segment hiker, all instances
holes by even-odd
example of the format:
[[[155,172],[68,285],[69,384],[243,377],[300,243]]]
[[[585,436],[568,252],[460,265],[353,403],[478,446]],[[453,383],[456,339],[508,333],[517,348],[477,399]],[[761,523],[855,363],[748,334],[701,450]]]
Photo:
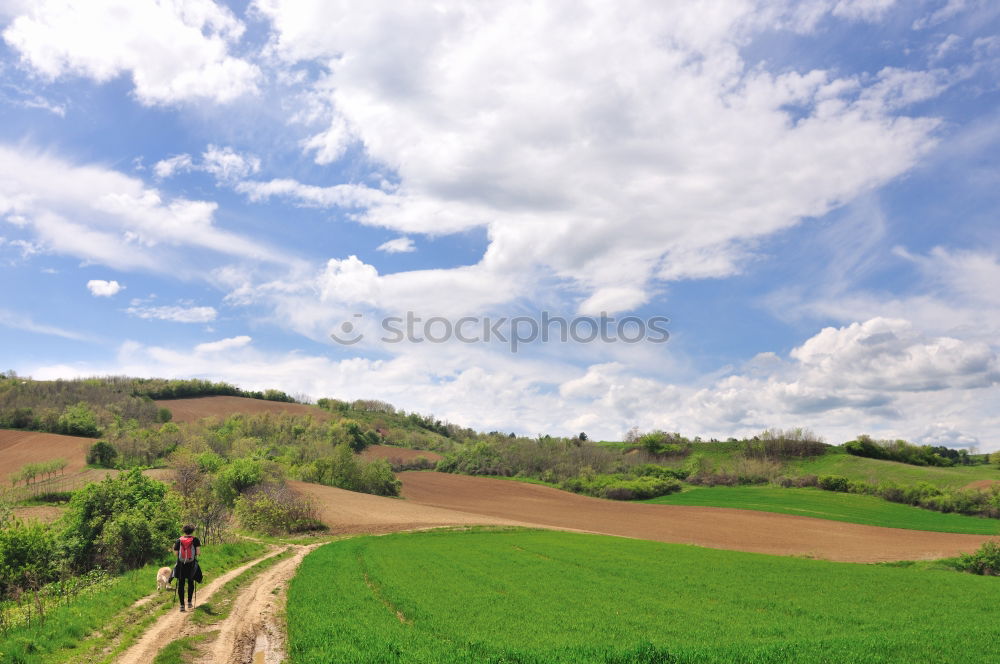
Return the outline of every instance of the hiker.
[[[183,535],[173,543],[173,549],[177,554],[177,562],[174,568],[174,578],[178,578],[178,595],[180,602],[180,611],[185,612],[184,588],[187,581],[187,607],[194,609],[192,600],[196,582],[201,580],[200,568],[197,559],[200,553],[200,539],[192,535],[195,529],[193,525],[186,525],[182,527]]]

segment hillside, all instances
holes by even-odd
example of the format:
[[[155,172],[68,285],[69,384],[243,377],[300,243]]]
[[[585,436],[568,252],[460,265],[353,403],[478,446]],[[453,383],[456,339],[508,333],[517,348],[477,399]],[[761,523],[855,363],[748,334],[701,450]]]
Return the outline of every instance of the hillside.
[[[945,467],[917,466],[891,461],[855,456],[837,451],[832,451],[826,455],[802,461],[789,461],[789,469],[798,474],[833,475],[841,475],[853,480],[867,482],[889,481],[904,485],[927,482],[943,489],[960,489],[976,481],[989,480],[1000,481],[1000,466],[992,465],[980,465]]]
[[[85,468],[87,448],[94,443],[93,439],[37,432],[0,429],[0,479],[4,479],[27,464],[39,463],[56,459],[64,459],[69,463],[63,472],[67,475],[80,472]]]
[[[203,397],[155,400],[156,405],[161,408],[166,408],[172,413],[172,421],[186,423],[195,422],[203,418],[212,417],[222,419],[237,414],[252,415],[264,413],[309,416],[322,421],[331,419],[332,414],[315,406],[295,403],[282,402],[235,396],[205,396]]]
[[[403,484],[402,495],[409,501],[433,507],[535,524],[545,527],[618,535],[627,537],[771,554],[807,556],[842,561],[866,562],[942,558],[973,550],[988,538],[983,536],[890,529],[780,514],[732,509],[644,504],[591,498],[529,483],[426,472],[406,472],[399,475]]]

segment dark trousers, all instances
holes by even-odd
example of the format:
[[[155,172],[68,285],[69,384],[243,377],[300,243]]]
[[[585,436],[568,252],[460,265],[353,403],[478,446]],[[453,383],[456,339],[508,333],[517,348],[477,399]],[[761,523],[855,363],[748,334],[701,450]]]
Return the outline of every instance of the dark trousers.
[[[192,577],[194,572],[194,562],[189,563],[178,563],[176,572],[178,583],[178,596],[181,603],[184,603],[184,595],[185,583],[187,586],[187,603],[191,604],[195,586],[195,582]]]
[[[191,605],[194,591],[195,583],[193,579],[178,578],[178,596],[182,605],[184,602],[184,592],[185,584],[187,584],[187,603]]]

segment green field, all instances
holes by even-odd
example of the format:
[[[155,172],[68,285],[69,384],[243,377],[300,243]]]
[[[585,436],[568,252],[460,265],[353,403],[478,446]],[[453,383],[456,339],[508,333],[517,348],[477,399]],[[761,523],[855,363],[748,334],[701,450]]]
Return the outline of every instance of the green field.
[[[321,547],[306,558],[291,586],[288,608],[289,654],[294,664],[339,662],[504,663],[532,664],[598,662],[610,663],[731,662],[986,663],[1000,660],[1000,579],[940,570],[838,563],[761,555],[611,537],[540,531],[438,531],[349,539]]]
[[[1000,480],[1000,467],[993,465],[985,465],[942,467],[916,466],[897,462],[866,458],[842,453],[829,453],[822,456],[802,461],[789,462],[786,475],[842,475],[852,480],[876,483],[882,481],[890,481],[902,485],[912,485],[922,481],[928,482],[943,489],[957,489],[977,480]]]
[[[891,502],[872,496],[832,492],[813,488],[781,488],[770,486],[740,486],[736,487],[696,487],[681,493],[660,497],[643,502],[662,504],[735,508],[797,515],[876,526],[945,532],[976,534],[1000,534],[1000,520],[942,513]]]

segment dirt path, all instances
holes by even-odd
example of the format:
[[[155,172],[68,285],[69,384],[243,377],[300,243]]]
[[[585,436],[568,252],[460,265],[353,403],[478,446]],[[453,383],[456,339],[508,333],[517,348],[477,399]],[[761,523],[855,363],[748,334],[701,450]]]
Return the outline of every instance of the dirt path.
[[[198,660],[199,664],[280,664],[285,659],[285,631],[279,620],[279,613],[284,604],[287,586],[305,555],[318,545],[295,546],[293,555],[265,570],[253,579],[248,586],[242,589],[234,601],[229,616],[220,623],[210,626],[210,630],[219,630],[219,635],[211,645],[211,650]]]
[[[149,664],[166,645],[177,639],[207,631],[207,629],[188,621],[189,613],[180,613],[175,603],[170,611],[155,622],[132,647],[123,653],[115,660],[116,664]],[[201,604],[210,600],[214,593],[232,579],[262,560],[278,554],[277,550],[272,550],[267,554],[230,571],[198,589],[197,594],[197,603]]]

